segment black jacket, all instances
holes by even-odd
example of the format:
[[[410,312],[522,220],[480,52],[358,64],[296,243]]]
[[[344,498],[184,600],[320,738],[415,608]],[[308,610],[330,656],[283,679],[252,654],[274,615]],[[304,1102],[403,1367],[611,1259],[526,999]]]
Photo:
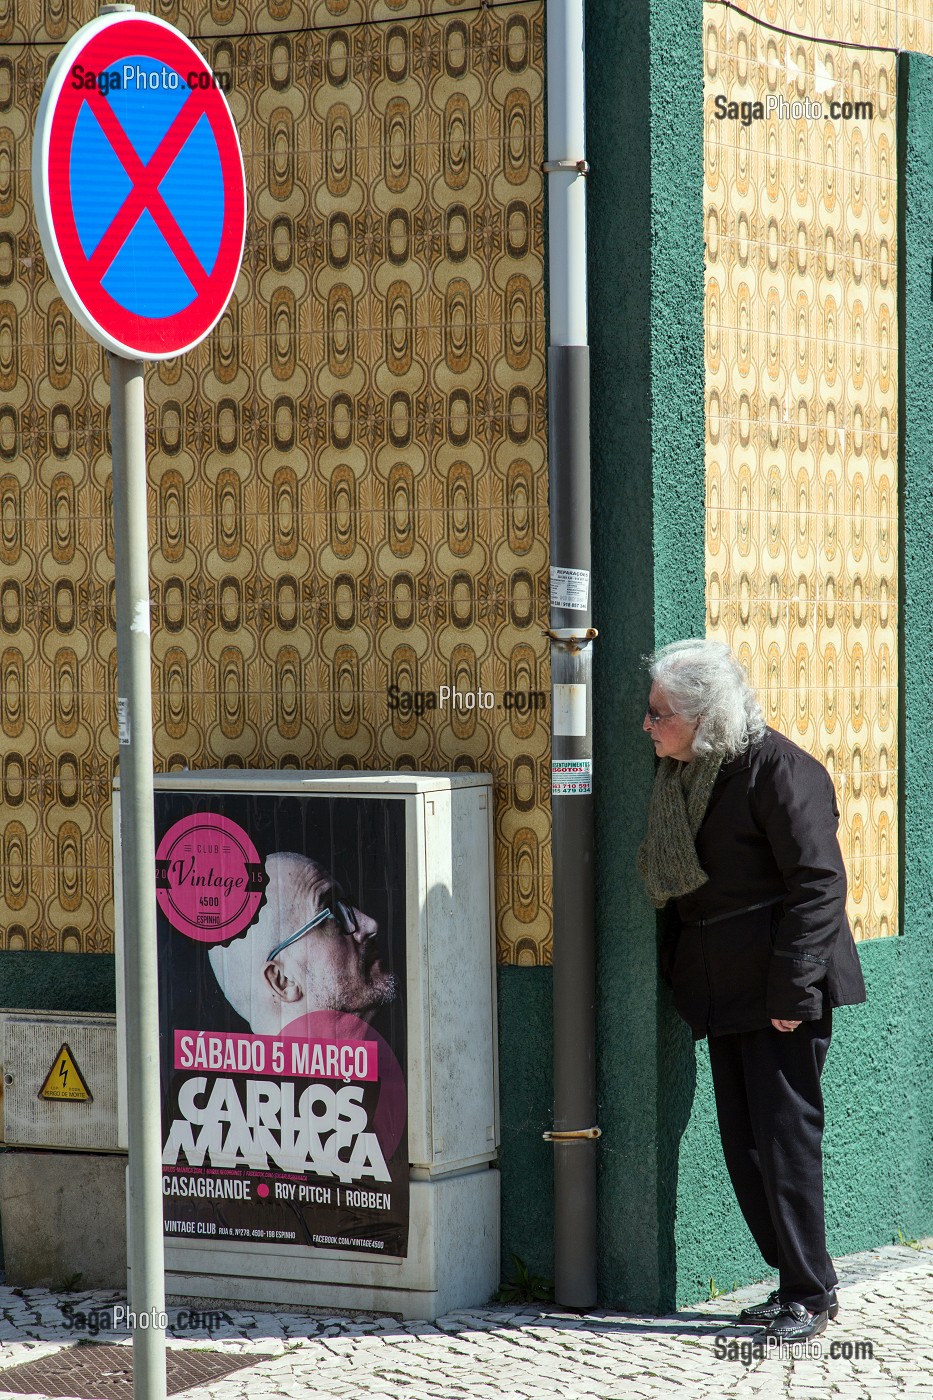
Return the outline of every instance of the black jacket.
[[[700,863],[710,879],[697,890],[666,907],[660,969],[673,990],[676,1008],[698,1037],[763,1028],[773,1019],[818,1020],[825,1007],[864,1002],[865,990],[858,956],[845,911],[846,877],[836,834],[839,816],[832,781],[823,765],[784,736],[769,728],[760,743],[721,767],[695,843]]]

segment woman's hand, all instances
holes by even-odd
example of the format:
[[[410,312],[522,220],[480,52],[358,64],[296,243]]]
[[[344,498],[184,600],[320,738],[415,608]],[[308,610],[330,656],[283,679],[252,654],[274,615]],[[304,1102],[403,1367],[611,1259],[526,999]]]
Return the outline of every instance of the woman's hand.
[[[772,1018],[771,1023],[774,1028],[781,1032],[792,1032],[800,1026],[801,1020],[788,1020]]]

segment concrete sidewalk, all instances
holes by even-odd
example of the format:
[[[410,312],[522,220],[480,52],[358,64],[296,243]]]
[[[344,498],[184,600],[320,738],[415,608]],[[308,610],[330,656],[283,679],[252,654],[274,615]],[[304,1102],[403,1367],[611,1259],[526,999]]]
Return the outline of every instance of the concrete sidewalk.
[[[898,1395],[914,1400],[933,1395],[933,1240],[914,1247],[892,1246],[836,1260],[840,1281],[840,1317],[822,1337],[785,1355],[753,1353],[749,1343],[754,1331],[734,1325],[739,1309],[748,1299],[760,1299],[771,1287],[762,1284],[662,1318],[603,1312],[577,1317],[538,1307],[491,1307],[450,1315],[434,1323],[401,1323],[389,1317],[338,1317],[226,1310],[228,1320],[208,1331],[193,1332],[184,1326],[186,1308],[168,1307],[170,1346],[262,1354],[268,1358],[217,1381],[183,1392],[193,1400],[286,1400],[306,1396],[321,1400],[487,1400],[553,1396],[630,1400],[675,1394],[712,1400],[727,1397],[866,1400]],[[0,1289],[0,1393],[23,1393],[4,1389],[3,1370],[83,1340],[129,1343],[125,1327],[99,1329],[94,1335],[64,1327],[67,1316],[112,1322],[112,1309],[125,1303],[119,1295]]]

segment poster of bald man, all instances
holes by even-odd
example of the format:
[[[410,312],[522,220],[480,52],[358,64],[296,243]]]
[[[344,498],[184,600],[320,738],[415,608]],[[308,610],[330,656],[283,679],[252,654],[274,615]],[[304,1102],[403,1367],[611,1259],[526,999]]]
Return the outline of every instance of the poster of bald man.
[[[408,1249],[408,1181],[405,983],[405,857],[403,804],[390,798],[224,792],[207,797],[175,790],[156,793],[156,880],[158,908],[160,1036],[163,1103],[163,1188],[165,1236],[194,1242],[239,1240],[404,1257]]]

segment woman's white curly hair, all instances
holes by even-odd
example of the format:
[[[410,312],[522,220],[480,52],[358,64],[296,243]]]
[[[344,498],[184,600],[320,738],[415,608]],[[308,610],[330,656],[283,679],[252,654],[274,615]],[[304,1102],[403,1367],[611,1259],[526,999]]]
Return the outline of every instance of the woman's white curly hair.
[[[725,757],[734,757],[762,738],[766,727],[760,706],[740,663],[726,644],[708,639],[687,639],[664,646],[646,659],[651,679],[663,690],[672,710],[688,720],[700,719],[692,747],[696,755],[721,754]]]

